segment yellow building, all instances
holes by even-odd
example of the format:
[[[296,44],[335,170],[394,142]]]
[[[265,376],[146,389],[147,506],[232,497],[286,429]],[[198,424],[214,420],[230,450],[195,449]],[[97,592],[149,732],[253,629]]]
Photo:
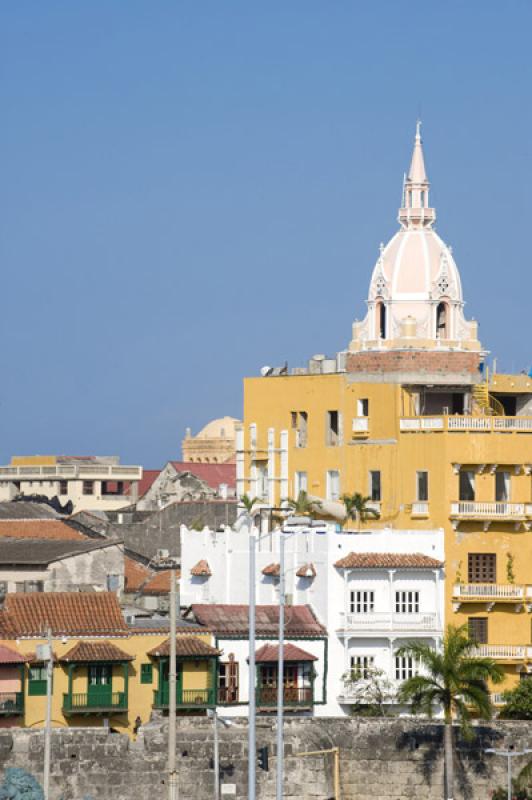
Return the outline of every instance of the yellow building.
[[[452,252],[434,230],[435,212],[429,205],[429,188],[418,124],[410,172],[405,181],[399,231],[380,252],[370,282],[365,320],[355,322],[349,347],[334,358],[315,356],[304,369],[268,371],[263,377],[244,380],[244,422],[237,441],[237,493],[260,497],[265,505],[274,506],[304,490],[323,501],[323,512],[342,518],[341,494],[362,493],[380,516],[362,522],[362,529],[389,527],[404,530],[444,528],[446,543],[446,623],[467,623],[482,651],[506,667],[508,687],[532,670],[531,610],[532,604],[532,379],[526,375],[488,375],[476,323],[464,319],[461,279]]]
[[[113,729],[132,735],[140,723],[147,723],[153,710],[167,711],[169,702],[168,680],[169,654],[168,630],[152,622],[136,627],[125,624],[116,596],[110,592],[93,593],[44,593],[8,595],[0,619],[0,727],[13,726],[40,727],[44,724],[46,705],[46,666],[41,648],[48,641],[43,632],[50,628],[54,663],[53,678],[52,720],[55,726],[92,727],[107,724]],[[179,713],[205,713],[207,708],[215,707],[219,651],[211,645],[212,635],[199,626],[180,620],[177,641],[177,708]]]

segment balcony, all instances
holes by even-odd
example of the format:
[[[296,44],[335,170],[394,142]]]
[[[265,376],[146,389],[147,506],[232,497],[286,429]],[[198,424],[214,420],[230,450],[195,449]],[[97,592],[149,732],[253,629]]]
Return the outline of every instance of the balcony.
[[[96,479],[109,480],[139,481],[142,477],[142,467],[138,466],[95,464],[86,465],[54,465],[48,466],[32,465],[6,466],[0,467],[0,479],[17,481],[24,480],[76,479],[85,477]]]
[[[212,688],[206,689],[196,689],[178,690],[176,693],[176,707],[183,709],[204,709],[216,706],[216,691]],[[169,689],[168,684],[153,691],[153,707],[159,709],[168,709],[169,705]]]
[[[429,518],[429,503],[424,501],[417,501],[412,503],[411,511],[410,514],[411,518],[424,519]]]
[[[467,432],[488,433],[492,432],[507,433],[532,433],[532,417],[519,416],[513,417],[450,415],[440,415],[436,416],[421,416],[400,418],[399,425],[401,432],[449,432],[454,433]]]
[[[454,611],[458,611],[461,605],[465,603],[486,603],[488,607],[490,611],[495,603],[502,603],[515,604],[515,611],[520,611],[524,604],[528,605],[532,604],[532,586],[528,585],[471,583],[469,584],[455,584],[453,587],[453,607]]]
[[[363,417],[357,417],[353,418],[352,423],[352,434],[353,438],[366,438],[369,434],[369,417],[365,416]]]
[[[452,503],[450,517],[456,529],[460,521],[484,521],[484,530],[488,530],[490,525],[494,521],[499,521],[516,524],[517,527],[522,523],[529,523],[532,519],[532,503],[492,502],[459,501]]]
[[[88,692],[90,693],[72,694],[67,693],[63,694],[63,711],[65,715],[76,714],[80,713],[84,714],[93,713],[107,713],[119,711],[127,711],[128,705],[127,693],[123,692]]]
[[[285,707],[292,708],[309,708],[313,706],[314,700],[312,687],[297,687],[285,686],[283,690],[283,703]],[[256,702],[257,708],[275,708],[277,705],[277,685],[269,685],[267,686],[258,686],[256,690]]]
[[[0,716],[10,716],[23,714],[24,710],[24,694],[21,692],[4,692],[0,694]]]
[[[405,633],[428,632],[438,632],[441,626],[438,615],[434,613],[403,613],[370,612],[366,613],[342,613],[339,632],[349,633],[358,632],[371,636],[383,632]]]
[[[478,645],[475,649],[475,656],[483,658],[490,658],[497,661],[508,662],[522,662],[532,658],[532,646],[522,645],[489,645]]]

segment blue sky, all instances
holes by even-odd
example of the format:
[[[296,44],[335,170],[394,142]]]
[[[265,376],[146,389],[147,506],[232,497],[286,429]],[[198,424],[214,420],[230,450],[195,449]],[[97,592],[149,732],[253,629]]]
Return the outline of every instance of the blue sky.
[[[333,353],[346,347],[353,318],[363,316],[368,283],[380,242],[395,233],[403,170],[408,167],[416,117],[421,114],[427,164],[440,235],[452,246],[462,275],[468,315],[479,320],[482,343],[498,357],[499,368],[519,370],[532,364],[530,313],[532,289],[530,245],[532,138],[531,4],[525,0],[412,4],[389,2],[203,0],[198,2],[92,0],[88,2],[20,0],[0,8],[0,246],[2,314],[0,463],[15,453],[119,454],[124,461],[154,467],[179,454],[185,425],[196,431],[212,417],[242,413],[242,377],[257,374],[263,364],[302,364],[315,352]]]

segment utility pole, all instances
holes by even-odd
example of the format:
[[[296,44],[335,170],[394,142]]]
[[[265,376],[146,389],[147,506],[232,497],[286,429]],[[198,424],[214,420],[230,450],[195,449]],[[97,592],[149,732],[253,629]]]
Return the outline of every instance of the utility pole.
[[[257,537],[255,531],[251,529],[251,520],[250,522],[249,545],[249,653],[248,710],[248,800],[255,800],[256,790],[256,709],[255,680],[256,676],[255,655],[255,617],[256,595],[256,547]]]
[[[284,733],[283,729],[284,721],[284,645],[285,591],[285,535],[282,527],[279,532],[280,572],[279,597],[278,671],[277,682],[277,761],[276,784],[276,800],[282,800],[283,796],[284,761]]]
[[[518,757],[532,753],[532,749],[526,748],[520,751],[517,751],[513,749],[503,750],[497,750],[493,748],[488,748],[483,752],[495,755],[503,756],[507,758],[507,800],[512,800],[513,795],[512,788],[512,758]]]
[[[51,627],[47,628],[47,644],[45,648],[47,661],[46,676],[46,684],[47,688],[46,703],[45,733],[44,746],[44,765],[43,784],[44,800],[49,800],[50,767],[51,765],[51,744],[52,722],[53,662],[52,639]]]
[[[171,569],[170,586],[170,652],[169,675],[169,706],[168,729],[168,800],[178,800],[178,778],[176,770],[176,688],[177,684],[176,675],[176,646],[177,624],[177,602],[176,579],[176,569],[173,565]]]

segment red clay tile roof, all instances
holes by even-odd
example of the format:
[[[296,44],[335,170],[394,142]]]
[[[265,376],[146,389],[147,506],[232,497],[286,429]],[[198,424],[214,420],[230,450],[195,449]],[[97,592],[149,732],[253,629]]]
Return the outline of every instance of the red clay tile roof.
[[[114,644],[108,641],[94,642],[80,641],[59,659],[63,662],[77,662],[75,663],[102,661],[109,662],[117,662],[130,661],[134,660],[134,656],[127,653],[122,650]]]
[[[309,653],[291,643],[285,643],[283,650],[283,655],[284,661],[297,661],[301,662],[308,661],[314,661],[318,660],[317,656]],[[279,645],[267,643],[256,651],[255,658],[257,663],[272,662],[278,662],[279,658]]]
[[[87,541],[88,537],[61,520],[15,520],[0,520],[0,537],[6,537],[17,539],[64,540],[78,540]]]
[[[142,478],[138,483],[138,494],[139,498],[143,496],[149,489],[160,474],[162,470],[148,470],[144,469]]]
[[[170,590],[171,569],[157,571],[151,578],[142,588],[142,595],[153,595],[168,594]],[[180,578],[180,570],[176,570],[176,577]]]
[[[221,651],[209,645],[202,640],[196,637],[190,637],[176,636],[176,648],[177,656],[181,657],[192,656],[190,657],[207,656],[217,656],[221,654]],[[148,655],[157,657],[162,656],[169,656],[170,652],[170,639],[168,639],[148,652]]]
[[[27,656],[24,656],[9,648],[3,645],[0,645],[0,664],[18,664],[23,663],[27,660]]]
[[[197,463],[193,462],[171,461],[172,466],[180,473],[185,472],[189,472],[202,480],[212,488],[217,490],[221,484],[227,484],[229,488],[236,488],[236,463],[230,464],[226,463],[218,464]]]
[[[191,608],[196,620],[207,627],[219,636],[228,635],[235,635],[248,636],[248,623],[249,607],[245,605],[211,604],[193,604]],[[285,608],[285,632],[287,637],[294,636],[313,638],[326,636],[326,629],[317,620],[310,606],[306,605],[292,605]],[[257,605],[256,610],[256,636],[276,637],[278,633],[279,617],[279,607],[275,605]]]
[[[316,577],[316,571],[315,567],[313,563],[303,564],[297,571],[296,574],[297,577]]]
[[[141,588],[153,575],[152,571],[142,564],[129,556],[125,555],[124,558],[124,567],[125,589],[126,592],[138,592]]]
[[[263,575],[277,577],[280,575],[280,563],[271,563],[263,568],[262,573]]]
[[[191,575],[198,577],[211,577],[212,573],[208,563],[206,560],[200,560],[195,566],[190,569]]]
[[[3,616],[0,626],[7,628],[7,633],[19,637],[43,636],[49,626],[54,636],[63,635],[127,635],[128,628],[122,615],[117,596],[109,592],[76,592],[68,593],[59,592],[55,593],[8,594],[5,600]]]
[[[443,562],[427,556],[417,553],[404,554],[386,553],[351,553],[335,563],[335,567],[340,568],[358,568],[362,569],[385,568],[397,568],[416,569],[439,568],[443,567]]]

